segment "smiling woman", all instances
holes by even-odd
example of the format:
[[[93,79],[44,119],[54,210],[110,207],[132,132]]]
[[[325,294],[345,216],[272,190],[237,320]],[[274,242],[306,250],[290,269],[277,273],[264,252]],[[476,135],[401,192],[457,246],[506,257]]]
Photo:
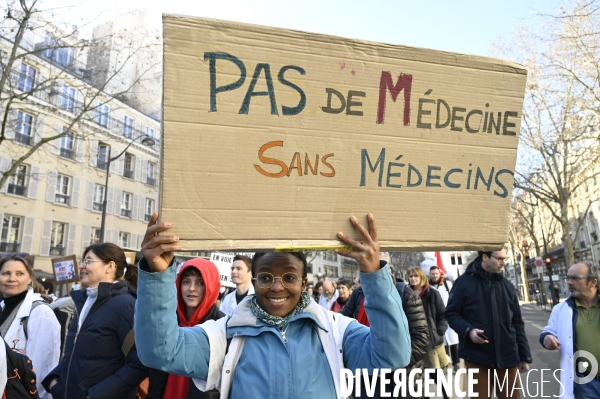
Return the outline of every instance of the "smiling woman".
[[[4,300],[0,304],[2,311],[0,315],[0,334],[13,350],[26,355],[30,358],[38,376],[37,384],[40,398],[44,399],[52,397],[42,388],[41,379],[52,370],[58,363],[60,355],[60,325],[50,307],[44,304],[42,298],[34,293],[30,283],[36,279],[27,256],[13,255],[0,259],[0,290],[4,296]],[[25,318],[29,320],[24,323]]]

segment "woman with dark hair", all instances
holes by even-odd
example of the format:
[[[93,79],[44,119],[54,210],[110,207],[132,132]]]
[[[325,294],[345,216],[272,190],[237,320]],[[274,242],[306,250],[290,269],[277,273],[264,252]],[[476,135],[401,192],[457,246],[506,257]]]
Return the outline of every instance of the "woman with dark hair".
[[[177,297],[177,316],[180,327],[192,327],[202,323],[207,320],[218,320],[226,315],[217,308],[216,303],[220,288],[220,277],[217,267],[210,261],[200,258],[195,258],[187,261],[183,264],[176,279]],[[167,373],[156,369],[150,369],[150,385],[147,399],[168,399],[172,398],[189,399],[218,399],[220,395],[217,389],[202,393],[189,378]]]
[[[5,298],[0,304],[2,311],[0,315],[0,334],[11,349],[26,355],[30,358],[39,378],[37,385],[40,398],[47,399],[52,398],[41,385],[41,378],[47,374],[58,364],[60,356],[60,326],[52,310],[42,299],[39,295],[34,294],[32,284],[36,278],[27,256],[11,255],[0,259],[0,290]]]
[[[379,245],[372,215],[368,215],[369,227],[365,230],[354,217],[351,222],[362,237],[362,244],[339,232],[338,238],[352,248],[352,252],[338,249],[337,254],[354,258],[357,262],[367,299],[366,306],[372,328],[361,325],[354,320],[322,308],[304,292],[307,282],[307,260],[302,252],[255,253],[251,263],[255,295],[244,300],[237,306],[231,317],[208,321],[192,327],[179,327],[172,315],[176,308],[177,299],[172,287],[176,274],[174,251],[181,249],[178,237],[158,233],[170,229],[170,223],[157,222],[158,216],[156,212],[150,220],[143,244],[139,280],[139,301],[136,308],[135,326],[140,358],[150,367],[192,378],[195,385],[202,390],[219,389],[221,398],[235,399],[250,398],[308,398],[331,399],[344,397],[340,376],[341,368],[397,369],[408,365],[410,357],[410,340],[406,319],[387,264],[379,261]]]
[[[318,303],[323,292],[323,282],[320,281],[316,283],[313,289],[313,293],[312,298]]]
[[[71,294],[76,306],[76,314],[71,323],[65,346],[64,356],[58,366],[42,381],[55,399],[84,399],[88,398],[131,399],[136,398],[136,388],[148,375],[148,369],[143,366],[138,358],[134,345],[126,355],[123,350],[126,338],[132,330],[135,301],[135,291],[129,288],[127,282],[120,280],[126,273],[127,263],[125,255],[122,249],[112,243],[101,243],[87,247],[84,251],[80,267],[81,282],[88,287],[84,290],[74,290]]]

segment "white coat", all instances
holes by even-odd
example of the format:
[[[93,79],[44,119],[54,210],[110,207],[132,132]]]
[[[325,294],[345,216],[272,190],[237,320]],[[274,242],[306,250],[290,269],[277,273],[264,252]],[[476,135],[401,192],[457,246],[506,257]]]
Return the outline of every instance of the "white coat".
[[[548,334],[555,336],[561,344],[559,349],[560,359],[560,385],[559,394],[561,399],[574,399],[574,361],[577,359],[573,359],[574,349],[573,322],[573,310],[567,302],[573,298],[571,297],[553,307],[547,326],[544,329],[541,335],[542,337]],[[539,340],[543,343],[543,338]]]
[[[221,312],[230,317],[232,316],[234,311],[237,306],[236,295],[237,290],[235,290],[230,293],[224,297],[219,308]],[[254,295],[255,291],[253,286],[254,285],[250,284],[247,296]]]
[[[4,338],[9,347],[28,356],[32,362],[37,378],[36,384],[38,389],[40,399],[51,399],[52,397],[41,385],[43,378],[51,372],[58,364],[60,356],[61,330],[60,324],[50,306],[39,305],[32,311],[33,302],[43,300],[40,296],[33,293],[33,289],[29,288],[13,322],[10,326]],[[27,339],[23,330],[22,319],[29,316],[27,324]],[[4,309],[4,300],[0,304]]]
[[[459,338],[457,333],[449,327],[444,335],[444,345],[448,346],[453,345],[457,345],[459,342]],[[449,291],[443,283],[440,285],[432,285],[430,286],[438,290],[443,301],[444,306],[447,306],[448,301],[449,297]],[[446,280],[447,285],[450,290],[452,289],[452,284],[450,281]]]

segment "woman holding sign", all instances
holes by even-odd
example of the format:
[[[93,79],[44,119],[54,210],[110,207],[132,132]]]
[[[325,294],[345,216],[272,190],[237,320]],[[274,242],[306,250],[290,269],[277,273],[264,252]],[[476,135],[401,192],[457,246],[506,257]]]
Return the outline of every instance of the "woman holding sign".
[[[15,351],[26,355],[30,358],[38,378],[37,387],[41,399],[50,399],[51,395],[46,392],[41,384],[42,378],[49,373],[58,364],[60,356],[60,325],[50,307],[37,295],[33,293],[32,283],[36,279],[27,254],[4,256],[0,261],[0,290],[5,298],[0,304],[2,311],[0,315],[0,333],[10,348]]]
[[[156,233],[168,231],[170,223],[157,223],[158,212],[151,218],[143,243],[135,321],[136,341],[142,362],[150,367],[193,378],[194,384],[201,390],[220,389],[221,398],[338,398],[346,396],[341,377],[343,368],[351,369],[366,368],[371,374],[375,368],[400,369],[409,363],[411,350],[407,321],[388,266],[379,260],[379,247],[374,219],[368,215],[369,229],[365,229],[353,216],[350,221],[362,236],[362,244],[339,232],[338,238],[353,249],[349,251],[336,250],[338,254],[356,259],[359,267],[363,289],[368,300],[365,306],[372,328],[361,325],[354,320],[322,308],[303,291],[307,283],[307,262],[303,253],[256,253],[251,262],[255,295],[237,306],[231,318],[214,321],[210,320],[191,328],[180,328],[172,316],[177,306],[177,298],[171,287],[175,279],[174,252],[181,248],[177,237]]]

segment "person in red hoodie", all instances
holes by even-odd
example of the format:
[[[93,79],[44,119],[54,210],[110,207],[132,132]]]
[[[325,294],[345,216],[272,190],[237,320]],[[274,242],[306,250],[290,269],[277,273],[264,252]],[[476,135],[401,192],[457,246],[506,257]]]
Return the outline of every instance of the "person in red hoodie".
[[[177,316],[180,327],[191,327],[202,323],[207,320],[217,320],[225,316],[216,305],[220,288],[220,281],[218,269],[212,262],[201,258],[196,258],[187,261],[183,264],[178,274],[176,281],[178,303],[177,308]],[[190,378],[168,373],[151,368],[149,390],[147,399],[167,399],[171,398],[192,399],[218,399],[220,395],[218,389],[205,392],[199,390]]]

